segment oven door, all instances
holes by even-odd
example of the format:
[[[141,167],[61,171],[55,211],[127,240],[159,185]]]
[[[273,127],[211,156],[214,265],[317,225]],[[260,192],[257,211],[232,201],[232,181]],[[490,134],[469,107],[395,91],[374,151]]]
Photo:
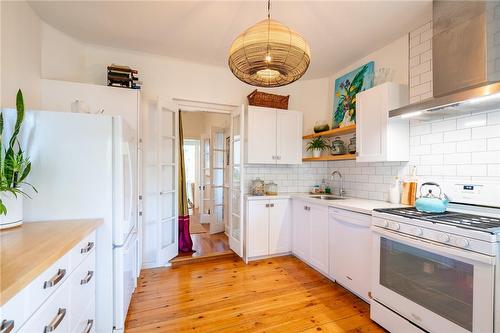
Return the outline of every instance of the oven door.
[[[493,332],[494,314],[494,258],[484,255],[401,234],[372,226],[373,236],[372,298],[429,332],[451,332],[455,333],[468,332]]]

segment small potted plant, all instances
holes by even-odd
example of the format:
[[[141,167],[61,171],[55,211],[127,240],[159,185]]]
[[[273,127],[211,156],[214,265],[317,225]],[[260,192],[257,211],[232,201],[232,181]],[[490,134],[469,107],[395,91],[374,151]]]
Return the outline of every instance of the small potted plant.
[[[20,186],[26,185],[32,188],[36,193],[36,189],[30,184],[25,181],[31,170],[31,163],[22,149],[17,137],[18,137],[24,118],[24,105],[22,92],[19,90],[16,97],[16,120],[10,140],[4,143],[3,137],[4,125],[4,118],[3,113],[0,113],[0,229],[12,227],[22,224],[23,218],[23,196],[30,197]]]
[[[329,148],[329,146],[326,140],[321,137],[317,137],[313,139],[307,144],[306,150],[308,151],[312,150],[314,159],[315,158],[319,158],[321,155],[322,151],[323,151]]]

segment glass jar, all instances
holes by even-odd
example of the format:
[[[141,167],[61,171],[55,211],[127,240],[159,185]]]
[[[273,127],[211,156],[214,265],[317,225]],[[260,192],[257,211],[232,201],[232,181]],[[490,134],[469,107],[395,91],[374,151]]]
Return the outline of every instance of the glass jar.
[[[346,148],[344,142],[339,138],[341,137],[336,137],[333,141],[332,143],[331,152],[332,155],[342,155],[346,153]]]
[[[350,154],[354,154],[356,151],[356,136],[354,135],[350,140],[350,142],[348,146],[348,151]]]
[[[277,195],[278,193],[278,185],[272,181],[266,184],[265,185],[265,194],[268,195]]]
[[[257,179],[252,180],[251,184],[250,193],[255,196],[261,196],[265,195],[265,186],[264,181],[259,178],[255,178]]]

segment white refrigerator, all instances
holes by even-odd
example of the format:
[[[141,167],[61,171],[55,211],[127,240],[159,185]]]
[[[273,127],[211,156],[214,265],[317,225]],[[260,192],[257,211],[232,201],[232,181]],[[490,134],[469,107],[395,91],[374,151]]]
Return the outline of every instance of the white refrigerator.
[[[137,139],[136,134],[121,117],[59,112],[33,111],[26,114],[26,128],[31,127],[28,140],[28,153],[32,162],[32,172],[27,180],[39,190],[32,198],[25,200],[24,212],[26,221],[36,221],[66,219],[102,218],[104,222],[97,231],[96,254],[96,332],[120,332],[124,330],[124,323],[132,294],[136,286],[138,249],[137,230],[137,203],[136,199],[137,183]]]

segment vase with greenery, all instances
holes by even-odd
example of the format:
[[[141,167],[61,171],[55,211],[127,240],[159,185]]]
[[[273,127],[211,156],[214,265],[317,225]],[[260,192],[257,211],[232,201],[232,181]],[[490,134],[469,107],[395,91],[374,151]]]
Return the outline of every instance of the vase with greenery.
[[[321,155],[322,151],[327,150],[329,147],[327,140],[326,140],[321,137],[317,137],[313,139],[307,144],[306,149],[308,151],[312,150],[313,156],[315,158],[319,158]]]
[[[22,186],[26,186],[31,187],[36,193],[36,189],[30,184],[25,181],[31,170],[31,162],[22,149],[18,138],[23,122],[25,114],[23,96],[21,90],[19,90],[16,97],[16,121],[10,139],[5,143],[3,139],[4,133],[4,114],[0,112],[0,229],[10,227],[16,226],[22,223],[23,218],[22,211],[23,196],[30,197],[23,189]]]

